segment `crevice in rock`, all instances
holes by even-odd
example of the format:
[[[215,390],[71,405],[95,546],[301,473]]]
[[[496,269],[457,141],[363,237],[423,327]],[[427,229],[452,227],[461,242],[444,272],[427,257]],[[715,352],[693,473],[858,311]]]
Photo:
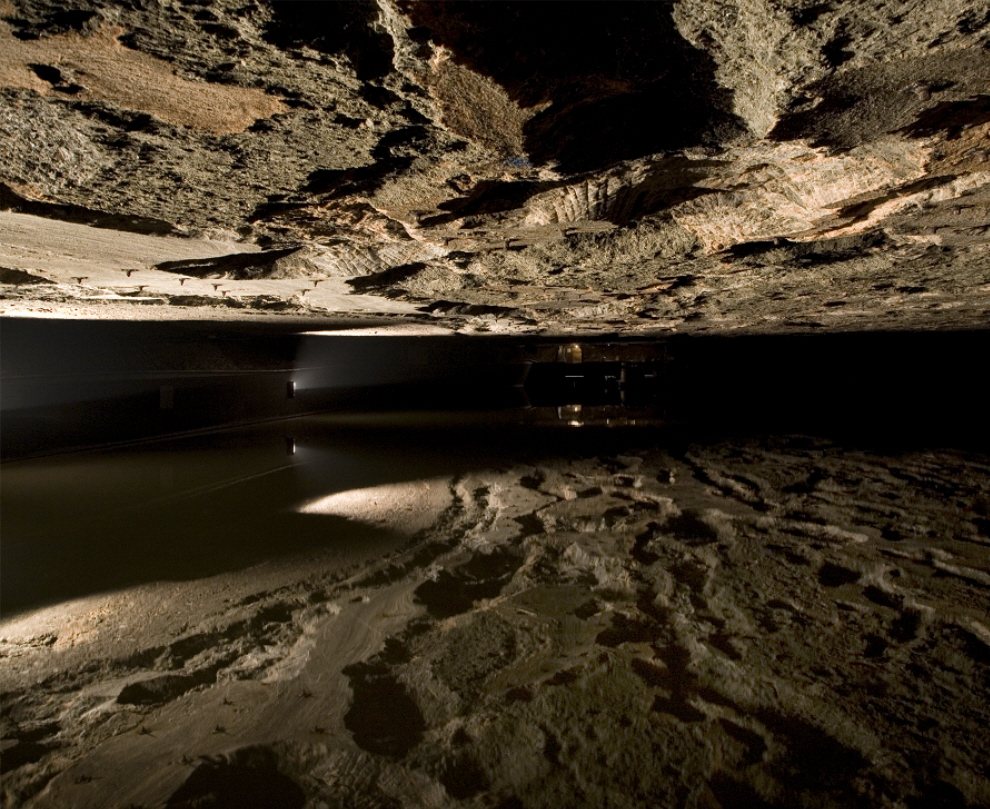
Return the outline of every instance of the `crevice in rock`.
[[[162,220],[140,216],[116,214],[90,209],[76,205],[41,202],[28,199],[20,195],[7,185],[0,182],[0,210],[26,214],[107,229],[150,235],[184,235],[175,226]]]
[[[686,42],[675,29],[668,4],[585,2],[568,9],[567,37],[555,35],[561,23],[559,7],[553,4],[480,2],[461,4],[439,2],[400,3],[421,35],[450,50],[457,62],[501,85],[521,108],[550,105],[527,122],[524,129],[525,150],[531,162],[540,165],[556,162],[561,170],[571,172],[597,169],[618,161],[705,143],[714,145],[744,130],[732,110],[732,93],[717,86],[713,58]],[[657,110],[672,111],[658,117]]]
[[[392,40],[386,33],[376,30],[375,25],[379,12],[377,4],[371,0],[357,0],[341,3],[316,3],[305,0],[282,0],[271,5],[272,17],[264,32],[266,41],[282,49],[307,47],[325,54],[343,54],[350,60],[360,81],[380,80],[391,71],[394,53]]]

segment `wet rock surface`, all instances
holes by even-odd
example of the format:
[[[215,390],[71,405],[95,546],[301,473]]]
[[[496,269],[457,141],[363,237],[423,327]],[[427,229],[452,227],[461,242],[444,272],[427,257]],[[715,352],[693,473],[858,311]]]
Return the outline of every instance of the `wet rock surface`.
[[[987,320],[989,7],[985,1],[584,3],[568,11],[541,3],[213,2],[211,5],[4,0],[0,5],[0,142],[8,158],[0,169],[3,208],[33,215],[131,232],[223,238],[241,246],[207,267],[149,257],[87,280],[109,294],[131,286],[119,274],[136,266],[148,273],[141,283],[166,298],[138,316],[161,317],[191,305],[175,299],[176,275],[278,281],[273,294],[316,317],[349,310],[348,288],[329,298],[298,279],[353,279],[351,292],[374,296],[381,312],[420,317],[457,332],[760,330],[971,327]],[[48,266],[45,277],[61,285],[56,291],[4,281],[8,311],[64,311],[93,295],[70,286],[70,271]],[[246,286],[203,287],[196,317],[222,316],[235,299],[260,293]],[[124,294],[89,306],[118,317],[131,306]],[[30,272],[41,269],[24,254],[1,255],[3,267]],[[270,258],[247,267],[231,254],[238,249],[267,251]]]
[[[617,805],[622,806],[984,806],[990,799],[983,735],[990,703],[990,628],[987,621],[990,466],[980,453],[937,448],[862,450],[823,439],[793,436],[690,445],[676,451],[630,447],[525,457],[451,478],[431,525],[381,557],[344,566],[315,549],[301,562],[225,574],[215,579],[138,587],[12,618],[3,624],[4,802],[12,806],[236,805],[249,794],[254,805],[499,806]]]

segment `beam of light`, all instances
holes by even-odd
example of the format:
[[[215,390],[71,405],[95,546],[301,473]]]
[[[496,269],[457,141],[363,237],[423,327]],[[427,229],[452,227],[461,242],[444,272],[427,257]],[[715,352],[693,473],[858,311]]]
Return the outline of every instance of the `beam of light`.
[[[405,536],[412,536],[436,524],[443,512],[453,504],[449,478],[433,478],[414,481],[394,483],[343,491],[312,500],[302,505],[297,511],[303,514],[335,516]]]
[[[362,340],[344,339],[355,334],[360,330],[310,332],[300,333],[293,375],[300,391],[340,390],[410,382],[424,379],[437,371],[429,342],[422,339],[425,335],[398,331],[368,335]]]

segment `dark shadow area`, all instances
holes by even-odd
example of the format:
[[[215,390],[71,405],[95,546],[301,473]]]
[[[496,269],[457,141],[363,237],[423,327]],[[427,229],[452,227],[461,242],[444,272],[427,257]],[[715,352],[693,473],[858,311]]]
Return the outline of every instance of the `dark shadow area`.
[[[357,276],[346,281],[355,290],[362,291],[386,288],[393,284],[399,283],[413,277],[418,273],[426,269],[427,265],[422,262],[414,262],[403,264],[363,276]]]
[[[231,278],[240,280],[247,279],[268,278],[278,260],[298,251],[296,247],[277,250],[264,251],[253,253],[239,253],[223,256],[199,259],[187,259],[162,262],[153,267],[158,270],[201,278]]]
[[[944,131],[948,139],[957,139],[964,129],[982,125],[990,121],[990,95],[977,95],[971,98],[952,102],[943,102],[923,112],[915,122],[901,130],[908,136],[921,138],[930,137]]]
[[[278,755],[270,748],[257,746],[240,749],[226,756],[213,759],[205,758],[192,772],[182,786],[173,793],[165,804],[166,809],[243,809],[248,806],[254,809],[301,809],[306,803],[305,793],[297,783],[279,771]]]
[[[48,279],[20,270],[0,267],[0,283],[4,284],[23,285],[48,284],[54,284]]]
[[[311,173],[303,190],[307,192],[322,195],[329,199],[337,199],[357,194],[371,195],[382,187],[386,180],[406,170],[420,153],[428,147],[430,132],[425,126],[413,125],[385,133],[371,151],[373,162],[368,165],[343,169],[318,169]]]
[[[88,32],[94,29],[101,19],[96,11],[87,9],[64,9],[55,4],[45,7],[48,4],[26,4],[15,17],[5,17],[6,21],[14,26],[13,36],[22,40],[37,40],[43,35],[52,35],[70,32]]]
[[[0,211],[26,214],[96,227],[148,235],[182,235],[173,225],[165,221],[153,218],[111,213],[90,209],[76,205],[41,202],[27,199],[21,196],[4,184],[0,182]]]
[[[968,442],[986,437],[980,381],[973,359],[990,350],[990,331],[914,333],[894,332],[723,337],[679,335],[647,340],[492,337],[352,336],[345,332],[293,333],[294,323],[269,327],[240,324],[9,320],[2,320],[2,458],[9,459],[320,412],[390,415],[419,412],[423,424],[436,412],[457,413],[461,423],[533,426],[663,426],[705,431],[824,432],[857,436],[920,437]]]
[[[775,336],[688,338],[674,344],[670,366],[675,377],[681,380],[679,396],[673,397],[673,419],[718,430],[772,433],[807,432],[857,440],[912,444],[919,442],[950,443],[965,447],[985,442],[990,434],[983,415],[980,375],[972,359],[990,347],[990,331],[933,333],[889,332]]]
[[[7,459],[95,444],[106,444],[259,419],[292,415],[300,411],[299,403],[287,399],[286,385],[293,367],[297,338],[270,330],[263,334],[216,324],[47,320],[4,318],[0,323],[0,400],[3,422],[0,457]]]
[[[547,103],[551,105],[528,122],[524,132],[526,155],[535,165],[557,160],[563,172],[595,170],[617,161],[702,144],[715,145],[742,131],[743,125],[732,112],[731,93],[719,88],[714,78],[715,63],[709,55],[685,41],[675,29],[669,3],[617,2],[583,2],[565,7],[555,2],[498,3],[402,2],[399,7],[410,16],[417,41],[430,41],[448,48],[457,62],[499,83],[522,108]]]
[[[759,258],[772,251],[782,251],[788,259],[798,262],[802,266],[816,265],[853,258],[873,248],[882,248],[891,246],[892,242],[888,235],[882,231],[871,231],[830,239],[821,239],[810,242],[801,242],[780,238],[772,240],[747,242],[729,247],[724,252],[735,259],[752,258]]]
[[[482,180],[466,195],[441,203],[438,208],[449,212],[424,218],[422,224],[427,227],[437,226],[470,216],[489,214],[513,210],[521,206],[533,196],[567,184],[568,181],[516,181]]]
[[[411,410],[503,408],[521,402],[514,387],[526,365],[517,358],[519,341],[462,341],[441,337],[351,337],[344,331],[305,335],[296,323],[256,325],[241,323],[49,320],[6,318],[0,321],[0,402],[3,418],[0,458],[7,460],[91,446],[99,446],[330,410],[386,412]]]
[[[357,195],[373,195],[390,179],[395,177],[410,167],[416,158],[427,149],[431,132],[427,127],[418,124],[385,133],[371,151],[372,162],[366,165],[340,169],[317,169],[310,173],[302,192],[319,195],[326,201]],[[248,221],[252,222],[277,214],[309,206],[309,202],[295,198],[287,200],[280,195],[260,205],[251,214]],[[391,100],[379,99],[381,106],[388,106]],[[370,85],[365,85],[363,91],[377,89]],[[413,114],[414,110],[410,107],[407,114]],[[381,89],[384,94],[391,94],[388,90]]]
[[[393,48],[391,37],[387,33],[373,29],[373,25],[379,14],[378,6],[370,0],[351,0],[347,2],[311,2],[307,0],[281,0],[271,4],[272,17],[264,32],[265,41],[284,49],[308,47],[325,54],[343,54],[349,59],[360,81],[379,80],[392,70]]]
[[[978,50],[964,48],[952,54],[932,50],[926,55],[891,61],[871,60],[859,66],[846,65],[803,88],[801,95],[793,98],[767,138],[778,141],[806,139],[811,146],[844,150],[853,148],[888,133],[900,133],[913,138],[926,138],[941,133],[950,141],[965,130],[988,121],[988,96],[979,92],[961,99],[962,89],[956,86],[961,77],[969,75],[980,58]],[[850,53],[844,49],[850,40],[837,31],[837,36],[823,48],[823,56],[842,63]],[[936,102],[931,96],[948,93],[947,99]]]
[[[942,436],[965,441],[985,435],[979,374],[972,360],[990,350],[990,331],[916,333],[896,332],[720,337],[682,335],[646,340],[493,337],[351,336],[346,332],[293,333],[293,323],[270,328],[238,324],[60,321],[7,318],[2,321],[2,389],[4,459],[319,412],[393,414],[456,411],[478,426],[496,420],[501,426],[643,424],[710,430],[810,431],[879,436]]]
[[[717,160],[690,160],[674,156],[658,161],[646,171],[634,187],[623,187],[599,200],[594,215],[601,219],[622,225],[632,220],[711,193],[711,189],[694,186],[708,176],[709,170],[723,165]],[[469,193],[440,204],[438,208],[447,212],[424,218],[420,223],[424,226],[437,226],[447,224],[470,216],[491,214],[523,207],[526,201],[537,194],[574,184],[581,179],[570,178],[556,181],[518,181],[482,180]]]

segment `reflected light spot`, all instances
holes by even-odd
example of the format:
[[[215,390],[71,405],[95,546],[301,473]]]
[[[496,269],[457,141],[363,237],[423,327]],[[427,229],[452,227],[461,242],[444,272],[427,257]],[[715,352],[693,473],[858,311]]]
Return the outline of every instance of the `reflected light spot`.
[[[440,516],[453,502],[450,480],[446,478],[396,483],[339,492],[308,502],[299,509],[300,513],[307,514],[336,516],[399,534],[411,536],[436,524]]]

